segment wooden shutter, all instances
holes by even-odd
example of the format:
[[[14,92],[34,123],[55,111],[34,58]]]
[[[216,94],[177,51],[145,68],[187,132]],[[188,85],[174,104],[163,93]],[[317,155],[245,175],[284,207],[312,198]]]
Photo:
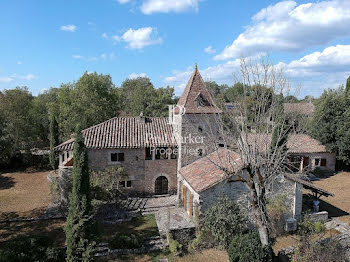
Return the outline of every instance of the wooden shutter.
[[[193,198],[192,194],[190,194],[189,205],[189,216],[192,217],[193,215]]]
[[[309,164],[309,157],[303,157],[303,168],[307,167]]]
[[[187,191],[186,193],[186,188],[184,185],[183,190],[183,202],[184,208],[186,211],[186,197]]]
[[[324,168],[327,164],[326,159],[322,158],[324,159],[321,159],[321,166],[324,166]]]

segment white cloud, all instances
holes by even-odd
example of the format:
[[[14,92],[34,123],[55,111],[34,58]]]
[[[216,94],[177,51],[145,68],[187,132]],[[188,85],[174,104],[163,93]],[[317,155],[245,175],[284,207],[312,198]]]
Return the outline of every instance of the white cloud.
[[[198,12],[198,0],[147,0],[145,1],[144,1],[140,8],[142,12],[142,13],[146,14],[159,13],[180,12],[184,12],[193,9]]]
[[[108,37],[107,33],[104,33],[100,36],[103,38],[107,39]]]
[[[116,57],[115,56],[114,52],[112,52],[108,54],[107,53],[103,53],[99,55],[95,56],[88,56],[76,55],[72,55],[72,58],[78,60],[86,61],[89,62],[96,61],[100,59],[105,60],[110,59],[108,60],[112,60]]]
[[[22,61],[17,61],[17,63],[18,65],[22,65]]]
[[[32,80],[36,78],[36,76],[32,74],[26,74],[28,75],[20,76],[18,77],[24,80],[28,80],[28,81]]]
[[[146,73],[142,73],[138,74],[136,73],[132,73],[127,77],[130,79],[135,79],[139,77],[148,77]]]
[[[20,80],[30,81],[36,78],[37,77],[33,74],[20,75],[18,74],[13,74],[13,75],[5,77],[0,77],[0,82],[5,83],[7,83]]]
[[[75,25],[64,25],[60,27],[60,30],[65,31],[71,32],[75,32],[77,28]]]
[[[72,57],[75,59],[80,60],[80,59],[84,59],[84,57],[80,55],[73,55]]]
[[[125,4],[130,2],[132,0],[116,0],[121,4]]]
[[[350,25],[350,1],[342,0],[334,0],[332,1],[324,1],[299,5],[294,1],[283,1],[260,10],[252,19],[252,24],[246,27],[245,31],[236,38],[231,45],[225,47],[221,53],[215,56],[215,60],[222,60],[236,58],[242,56],[251,55],[257,52],[274,51],[299,51],[314,46],[324,45],[330,41],[342,37],[350,36],[349,23]]]
[[[314,52],[292,61],[288,63],[281,62],[276,64],[276,68],[283,68],[285,74],[291,82],[292,86],[292,90],[296,91],[295,87],[299,84],[301,85],[300,98],[308,95],[319,96],[326,88],[337,88],[340,84],[344,84],[348,76],[350,76],[350,45],[337,45],[327,47],[320,51]],[[225,84],[232,85],[236,80],[233,76],[240,76],[240,59],[234,59],[217,65],[208,67],[199,71],[205,81],[215,81],[221,84]],[[193,71],[193,67],[189,67],[182,71],[173,71],[171,76],[165,77],[164,80],[167,84],[174,85],[176,95],[181,95],[185,86]],[[259,57],[259,55],[252,57],[253,60]]]
[[[3,83],[8,83],[13,81],[15,80],[11,77],[0,77],[0,82]]]
[[[73,55],[72,57],[77,60],[83,60],[89,62],[93,61],[97,61],[98,59],[98,57],[94,56],[84,57],[86,56],[77,55]]]
[[[216,53],[216,50],[211,47],[213,46],[209,46],[205,48],[204,51],[209,54],[213,54]]]
[[[350,71],[350,45],[337,45],[325,48],[322,52],[314,52],[303,57],[297,60],[292,61],[288,64],[284,63],[279,63],[278,65],[283,67],[286,73],[291,77],[296,78],[300,78],[313,76],[317,76],[326,77],[331,75],[335,73],[344,73]]]
[[[237,74],[240,67],[240,62],[239,58],[234,60],[225,62],[225,63],[212,66],[208,67],[203,70],[199,70],[205,82],[206,81],[215,81],[222,84],[233,84],[235,79],[234,78],[234,74]],[[164,81],[168,84],[175,86],[175,91],[176,95],[181,95],[182,92],[193,71],[193,67],[189,67],[184,71],[174,71],[172,76],[165,77]]]
[[[147,46],[163,43],[161,38],[157,36],[157,32],[155,28],[149,27],[142,27],[144,28],[134,29],[131,28],[128,30],[121,36],[120,37],[116,35],[112,38],[116,41],[123,41],[127,43],[128,43],[128,47],[132,49],[141,49]]]

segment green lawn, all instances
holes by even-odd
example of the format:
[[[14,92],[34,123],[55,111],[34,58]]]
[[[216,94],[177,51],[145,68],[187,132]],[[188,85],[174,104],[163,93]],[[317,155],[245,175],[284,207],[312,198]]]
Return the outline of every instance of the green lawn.
[[[158,228],[156,223],[155,216],[152,214],[148,215],[135,217],[130,221],[124,222],[120,224],[98,224],[98,233],[101,242],[107,242],[111,244],[111,248],[121,248],[113,245],[113,239],[119,236],[124,235],[130,236],[132,234],[137,235],[140,241],[143,241],[149,237],[158,236],[159,234]]]

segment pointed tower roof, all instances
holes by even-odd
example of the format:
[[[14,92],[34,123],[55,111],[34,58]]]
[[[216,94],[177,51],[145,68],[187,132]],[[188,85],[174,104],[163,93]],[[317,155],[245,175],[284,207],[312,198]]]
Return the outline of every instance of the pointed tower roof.
[[[222,111],[217,107],[213,98],[210,92],[206,86],[200,74],[196,63],[195,68],[177,104],[187,109],[185,113],[190,114],[209,114],[222,113]]]

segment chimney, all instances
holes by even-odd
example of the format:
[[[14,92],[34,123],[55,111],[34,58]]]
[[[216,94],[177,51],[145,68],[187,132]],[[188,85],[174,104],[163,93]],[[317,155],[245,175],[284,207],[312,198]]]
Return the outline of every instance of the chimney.
[[[145,123],[145,116],[144,118],[143,113],[142,110],[140,114],[137,118],[137,122],[143,124]]]

